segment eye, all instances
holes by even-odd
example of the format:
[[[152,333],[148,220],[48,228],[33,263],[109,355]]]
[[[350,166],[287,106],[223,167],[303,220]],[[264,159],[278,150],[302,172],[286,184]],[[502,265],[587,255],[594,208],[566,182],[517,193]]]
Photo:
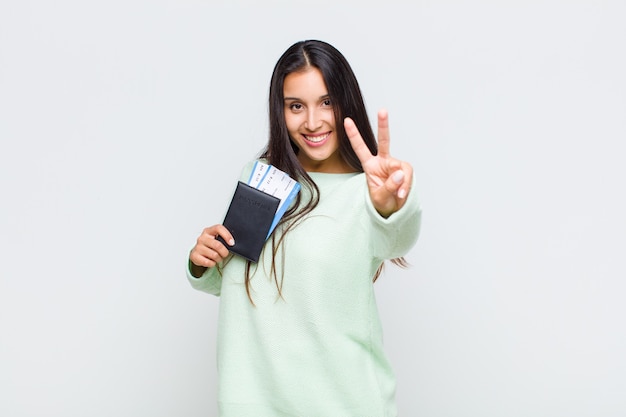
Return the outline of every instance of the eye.
[[[323,99],[322,105],[325,107],[330,107],[332,104],[330,99],[325,99],[324,101]]]
[[[302,104],[298,103],[292,103],[289,105],[289,109],[295,112],[302,110],[303,108]]]

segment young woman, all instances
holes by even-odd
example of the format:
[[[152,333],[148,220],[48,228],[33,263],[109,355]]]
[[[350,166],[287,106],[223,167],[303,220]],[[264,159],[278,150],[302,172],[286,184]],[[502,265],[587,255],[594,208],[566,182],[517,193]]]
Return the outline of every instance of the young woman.
[[[233,237],[225,227],[218,224],[203,230],[190,254],[188,278],[194,288],[220,296],[218,333],[219,409],[222,417],[310,417],[396,417],[395,381],[390,364],[383,351],[381,326],[375,302],[373,284],[387,258],[403,265],[402,257],[415,243],[419,230],[421,212],[415,190],[411,189],[413,174],[410,164],[390,157],[388,115],[382,110],[378,115],[378,145],[371,128],[357,80],[343,55],[329,44],[318,41],[304,41],[292,45],[277,62],[271,80],[269,101],[270,137],[261,158],[302,183],[302,190],[266,244],[258,264],[252,264],[233,254],[216,237],[232,245]],[[241,177],[247,179],[253,166],[249,162]]]

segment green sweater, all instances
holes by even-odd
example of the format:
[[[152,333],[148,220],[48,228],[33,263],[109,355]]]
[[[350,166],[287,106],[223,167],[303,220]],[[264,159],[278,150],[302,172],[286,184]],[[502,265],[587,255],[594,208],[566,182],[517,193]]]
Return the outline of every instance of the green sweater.
[[[218,327],[219,416],[226,417],[396,417],[395,380],[390,363],[383,350],[382,329],[376,305],[372,278],[383,260],[402,256],[414,245],[419,231],[421,212],[415,190],[411,191],[403,208],[386,219],[377,214],[370,200],[364,174],[339,174],[309,173],[320,189],[320,203],[306,219],[286,235],[284,243],[284,279],[282,289],[283,298],[279,298],[274,280],[269,276],[272,249],[267,243],[251,282],[251,294],[256,307],[249,302],[244,285],[245,260],[235,255],[219,274],[217,268],[208,269],[202,277],[195,278],[186,272],[191,285],[196,289],[220,296]],[[249,164],[241,178],[247,178],[251,168]],[[280,250],[275,265],[283,264]]]

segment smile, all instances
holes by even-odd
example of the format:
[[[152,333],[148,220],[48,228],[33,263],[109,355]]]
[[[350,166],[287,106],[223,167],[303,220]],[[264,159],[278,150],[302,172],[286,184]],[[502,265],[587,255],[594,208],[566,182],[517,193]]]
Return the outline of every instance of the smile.
[[[331,132],[327,132],[319,135],[303,135],[306,141],[316,144],[320,144],[324,141],[330,136]]]

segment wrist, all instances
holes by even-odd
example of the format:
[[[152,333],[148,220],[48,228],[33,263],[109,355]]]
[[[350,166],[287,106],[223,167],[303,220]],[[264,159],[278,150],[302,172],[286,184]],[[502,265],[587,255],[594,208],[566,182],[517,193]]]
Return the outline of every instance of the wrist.
[[[207,267],[199,266],[195,264],[189,259],[188,265],[189,271],[193,277],[198,278],[200,278],[208,268]]]

